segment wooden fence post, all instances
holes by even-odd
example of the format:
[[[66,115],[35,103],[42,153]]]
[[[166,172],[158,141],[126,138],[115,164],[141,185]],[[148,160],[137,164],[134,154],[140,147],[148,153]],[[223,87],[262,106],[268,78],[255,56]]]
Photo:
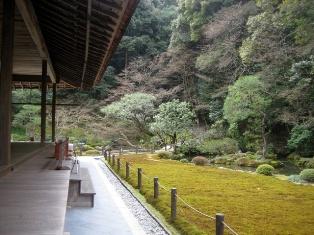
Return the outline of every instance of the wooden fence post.
[[[112,158],[112,165],[114,168],[115,164],[115,155],[113,153]]]
[[[142,169],[140,168],[138,168],[138,188],[141,193],[142,190]]]
[[[117,168],[118,172],[120,172],[121,166],[120,158],[118,158],[117,161]]]
[[[177,191],[176,188],[172,188],[171,191],[171,221],[175,221],[176,217],[177,201],[176,195]]]
[[[108,155],[108,163],[111,164],[111,157],[112,156]]]
[[[130,169],[129,168],[129,164],[130,163],[126,162],[126,179],[128,179],[130,174],[129,175]]]
[[[218,213],[216,215],[216,235],[223,235],[224,233],[224,223],[223,225],[224,219],[224,214]]]
[[[159,195],[159,190],[158,177],[154,177],[154,198],[157,199]]]

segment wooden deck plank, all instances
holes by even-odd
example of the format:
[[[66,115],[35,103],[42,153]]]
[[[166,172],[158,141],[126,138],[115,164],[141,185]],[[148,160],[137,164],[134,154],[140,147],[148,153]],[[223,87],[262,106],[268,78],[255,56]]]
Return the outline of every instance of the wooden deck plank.
[[[34,235],[39,234],[63,234],[65,215],[66,210],[70,171],[64,170],[59,171],[49,169],[50,162],[54,160],[48,158],[52,152],[45,150],[37,154],[32,158],[20,165],[16,170],[0,179],[0,234],[13,235],[26,234],[30,234]]]

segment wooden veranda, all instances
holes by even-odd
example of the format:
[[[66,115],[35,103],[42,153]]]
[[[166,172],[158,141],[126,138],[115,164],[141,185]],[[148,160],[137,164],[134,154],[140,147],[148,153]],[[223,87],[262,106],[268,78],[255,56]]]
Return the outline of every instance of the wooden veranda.
[[[123,35],[139,0],[17,0],[0,0],[0,43],[1,47],[0,98],[0,167],[12,165],[11,152],[11,111],[12,89],[27,88],[36,88],[41,90],[41,143],[46,142],[46,99],[47,89],[52,89],[52,137],[51,141],[55,141],[55,128],[56,94],[58,89],[74,87],[84,89],[89,88],[102,79],[108,64]]]

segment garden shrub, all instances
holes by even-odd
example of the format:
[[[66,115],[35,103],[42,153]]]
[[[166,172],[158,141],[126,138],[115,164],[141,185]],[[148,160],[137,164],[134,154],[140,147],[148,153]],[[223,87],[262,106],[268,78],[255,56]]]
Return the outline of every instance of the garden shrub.
[[[305,165],[306,168],[310,169],[314,169],[314,159],[312,159],[308,161]]]
[[[288,181],[296,183],[301,183],[302,181],[300,175],[291,175],[288,177]]]
[[[185,158],[184,158],[179,161],[182,163],[189,163],[189,160]]]
[[[192,162],[196,165],[200,166],[204,166],[209,164],[209,160],[205,157],[201,156],[197,156],[196,158],[195,156],[192,160]]]
[[[282,162],[273,160],[268,163],[275,168],[280,168],[284,166],[284,164]]]
[[[88,145],[83,145],[83,151],[94,150],[95,150],[92,146]]]
[[[287,158],[288,160],[295,161],[299,160],[301,157],[298,153],[294,152],[292,153],[290,153]]]
[[[194,140],[189,140],[191,141],[188,141],[182,145],[177,147],[177,153],[183,154],[184,156],[185,157],[191,159],[191,158],[200,154],[202,154],[201,153],[198,148],[199,143],[198,142]]]
[[[271,176],[274,170],[274,167],[270,166],[272,165],[267,164],[263,164],[259,166],[258,166],[256,170],[256,173],[268,176]]]
[[[169,152],[162,151],[164,152],[160,152],[156,155],[161,159],[170,159],[172,156],[173,155]]]
[[[301,171],[300,176],[301,180],[303,180],[309,182],[314,182],[314,169],[303,169],[305,170]]]
[[[100,151],[93,149],[92,150],[88,150],[83,153],[83,155],[94,156],[92,155],[96,156],[100,155]]]
[[[212,139],[204,141],[200,146],[198,146],[199,151],[203,154],[208,154],[209,156],[213,156],[229,154],[235,153],[239,151],[238,142],[230,138],[224,138],[222,139]]]
[[[179,153],[175,154],[172,154],[170,158],[173,160],[180,160],[186,157],[183,155],[185,154]]]

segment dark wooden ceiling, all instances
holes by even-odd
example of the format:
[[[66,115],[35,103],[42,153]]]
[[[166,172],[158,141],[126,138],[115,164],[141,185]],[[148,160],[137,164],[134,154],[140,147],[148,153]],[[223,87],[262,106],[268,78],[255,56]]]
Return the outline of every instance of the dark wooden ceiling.
[[[54,72],[48,71],[49,76],[55,75],[60,87],[68,87],[89,88],[102,79],[109,62],[114,52],[120,41],[139,0],[24,0],[30,2],[34,10],[39,26],[42,35],[49,53]],[[14,57],[13,60],[13,74],[17,76],[13,80],[15,88],[33,87],[37,87],[39,82],[32,80],[30,82],[16,80],[24,75],[35,75],[36,81],[41,73],[41,55],[36,44],[33,40],[28,28],[17,7],[15,17]],[[0,6],[0,21],[2,18],[2,10]],[[2,23],[0,22],[0,32]]]
[[[88,88],[93,86],[97,80],[102,78],[109,61],[114,51],[120,40],[137,4],[137,0],[40,0],[32,0],[42,33],[45,39],[56,74],[62,80],[76,87]]]

